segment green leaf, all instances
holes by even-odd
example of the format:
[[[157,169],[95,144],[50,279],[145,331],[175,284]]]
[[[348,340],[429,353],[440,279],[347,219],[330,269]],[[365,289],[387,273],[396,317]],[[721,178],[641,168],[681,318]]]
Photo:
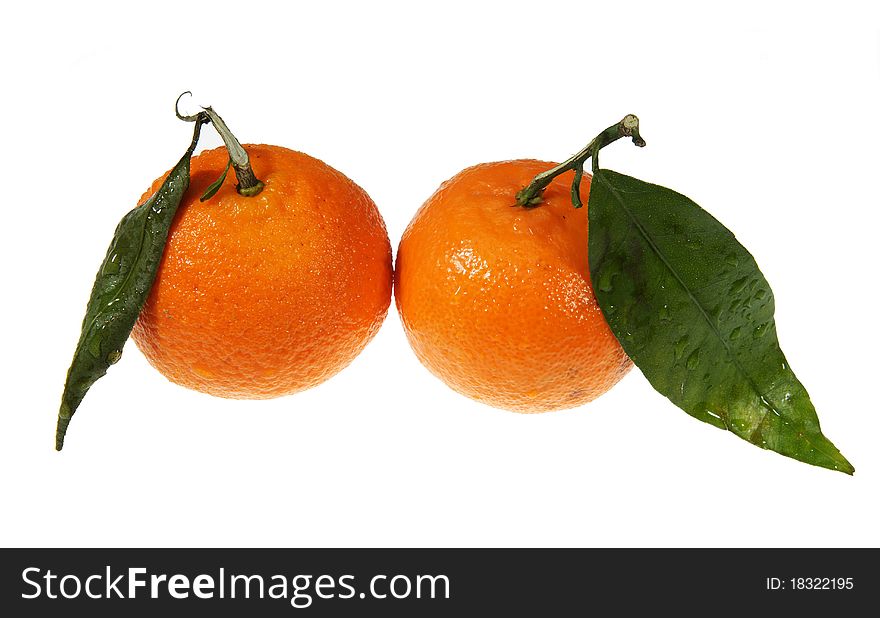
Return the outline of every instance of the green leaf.
[[[817,414],[803,385],[797,380],[780,348],[775,330],[773,293],[752,256],[723,225],[688,198],[669,189],[608,170],[599,170],[593,177],[589,199],[589,263],[596,298],[610,326],[625,350],[655,389],[693,417],[731,432],[751,443],[807,463],[851,474],[855,469],[821,432]]]
[[[189,185],[191,156],[197,143],[201,121],[197,121],[192,144],[154,195],[125,215],[117,227],[92,289],[75,354],[68,372],[59,412],[56,434],[56,449],[61,450],[70,420],[89,389],[117,361],[152,287],[164,250],[170,226],[183,196]]]
[[[215,195],[222,185],[226,178],[232,162],[232,158],[229,158],[222,175],[207,188],[200,198],[200,202],[206,201]]]

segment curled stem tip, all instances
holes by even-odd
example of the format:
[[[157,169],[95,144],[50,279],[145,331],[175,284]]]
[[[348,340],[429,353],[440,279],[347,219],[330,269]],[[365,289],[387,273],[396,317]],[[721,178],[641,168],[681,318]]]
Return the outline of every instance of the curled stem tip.
[[[192,96],[191,91],[185,91],[179,95],[175,102],[175,114],[178,119],[189,122],[194,122],[199,119],[201,113],[190,115],[185,115],[181,114],[179,107],[179,103],[182,98],[186,95]]]
[[[179,110],[179,101],[186,94],[192,94],[188,91],[184,91],[178,98],[175,104],[175,114],[179,119],[189,122],[211,122],[223,140],[229,154],[230,161],[235,172],[238,183],[236,188],[239,194],[249,197],[259,194],[266,185],[256,177],[250,164],[248,154],[239,141],[229,129],[225,122],[210,106],[204,107],[202,111],[192,115],[182,115]]]
[[[607,128],[580,151],[562,163],[551,169],[539,174],[524,188],[516,194],[516,205],[527,208],[537,207],[542,201],[542,195],[547,186],[559,175],[570,170],[575,170],[575,175],[571,190],[572,203],[577,209],[583,205],[580,196],[580,184],[582,179],[584,164],[588,158],[592,158],[592,168],[594,172],[598,169],[598,153],[604,147],[624,137],[631,137],[634,144],[640,147],[645,146],[645,141],[640,135],[638,117],[632,114],[628,114],[619,122]]]

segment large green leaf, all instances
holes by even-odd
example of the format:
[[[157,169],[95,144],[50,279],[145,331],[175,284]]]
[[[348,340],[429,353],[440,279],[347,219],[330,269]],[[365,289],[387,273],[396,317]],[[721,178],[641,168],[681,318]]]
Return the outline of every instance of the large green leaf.
[[[69,423],[88,390],[117,361],[152,287],[164,250],[170,226],[183,196],[189,185],[191,157],[196,146],[202,122],[200,118],[196,123],[192,142],[184,155],[174,167],[156,193],[145,202],[127,213],[118,225],[105,257],[98,271],[88,303],[80,337],[67,377],[58,416],[56,435],[56,449],[61,450]]]
[[[599,170],[592,180],[589,201],[589,263],[596,298],[615,336],[655,389],[693,417],[733,433],[754,444],[807,463],[851,474],[855,469],[821,432],[817,414],[803,385],[797,380],[780,348],[775,330],[773,293],[753,258],[728,229],[688,198],[669,189],[608,170]]]

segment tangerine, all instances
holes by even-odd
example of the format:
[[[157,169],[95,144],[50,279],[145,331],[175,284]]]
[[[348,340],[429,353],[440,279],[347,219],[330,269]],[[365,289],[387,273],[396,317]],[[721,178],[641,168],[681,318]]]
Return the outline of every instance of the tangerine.
[[[131,334],[150,363],[175,384],[226,398],[269,398],[292,393],[317,385],[347,366],[376,334],[389,308],[392,283],[391,248],[383,219],[367,193],[343,174],[311,156],[277,146],[246,145],[255,174],[265,183],[261,193],[250,198],[239,194],[232,183],[225,183],[209,202],[198,199],[223,171],[229,157],[226,147],[205,151],[191,159],[191,182],[175,217],[154,285]],[[162,178],[156,180],[143,199],[159,189]]]
[[[538,208],[516,207],[516,193],[536,175],[556,165],[531,159],[475,165],[444,182],[419,210],[404,233],[399,246],[395,272],[395,302],[408,339],[416,355],[427,368],[456,391],[493,406],[520,412],[538,412],[579,406],[606,392],[626,374],[632,364],[613,334],[597,304],[589,278],[587,208],[573,209],[569,187],[574,172],[563,173],[548,185]],[[591,176],[584,174],[581,191],[586,203]]]

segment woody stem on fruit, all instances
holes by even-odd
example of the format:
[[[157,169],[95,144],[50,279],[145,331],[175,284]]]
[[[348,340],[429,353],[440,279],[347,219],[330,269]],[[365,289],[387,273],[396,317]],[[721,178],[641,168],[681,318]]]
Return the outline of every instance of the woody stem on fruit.
[[[592,172],[598,171],[598,153],[604,147],[624,137],[631,137],[634,144],[640,147],[645,146],[645,142],[640,135],[638,118],[632,114],[628,114],[619,122],[607,128],[597,136],[583,149],[562,163],[551,169],[539,174],[524,188],[516,194],[517,205],[527,208],[533,208],[539,205],[543,200],[542,195],[547,186],[559,175],[570,170],[574,170],[575,174],[571,189],[572,204],[577,208],[583,206],[579,190],[586,160],[592,157]]]
[[[239,194],[250,198],[260,193],[264,187],[264,183],[257,178],[250,164],[248,154],[220,116],[210,107],[203,107],[203,111],[193,115],[183,115],[179,112],[178,105],[181,98],[185,95],[191,94],[188,90],[179,96],[175,105],[175,113],[179,119],[191,122],[207,116],[223,140],[229,154],[231,165],[235,172],[238,183],[236,187]]]

